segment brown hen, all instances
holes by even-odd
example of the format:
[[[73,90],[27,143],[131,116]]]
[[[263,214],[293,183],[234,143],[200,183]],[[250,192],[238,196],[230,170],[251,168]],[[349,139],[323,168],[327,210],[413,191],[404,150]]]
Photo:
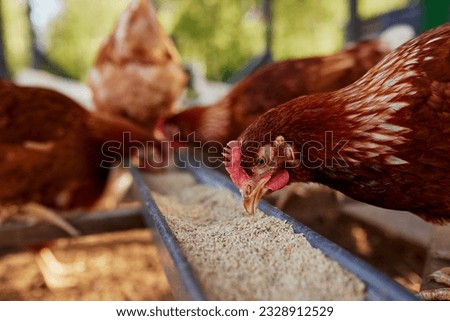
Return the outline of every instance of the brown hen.
[[[425,33],[401,46],[386,57],[358,81],[338,91],[299,97],[269,111],[260,117],[245,130],[236,141],[230,142],[225,154],[229,159],[226,164],[232,179],[240,189],[248,212],[254,212],[260,199],[266,192],[280,189],[291,182],[315,182],[327,185],[355,199],[378,206],[393,209],[410,211],[433,223],[446,223],[450,221],[450,120],[450,24],[446,24]]]
[[[149,0],[133,0],[128,8],[121,16],[114,31],[105,40],[100,49],[94,66],[89,75],[89,84],[92,90],[95,105],[98,110],[122,116],[147,127],[152,127],[157,118],[172,112],[177,100],[187,84],[187,76],[180,63],[180,58],[174,45],[157,20],[156,11]]]
[[[89,112],[70,99],[54,91],[41,88],[19,87],[5,81],[0,81],[0,178],[0,203],[5,204],[20,204],[28,202],[35,202],[51,208],[62,210],[74,208],[88,208],[95,203],[102,192],[106,181],[109,166],[113,164],[113,157],[119,155],[123,156],[132,146],[141,147],[143,142],[149,141],[153,138],[144,130],[120,118]],[[132,139],[123,141],[123,133],[130,133]],[[109,141],[107,148],[102,148],[102,144]]]
[[[0,210],[1,216],[22,216],[22,214],[50,222],[72,235],[79,233],[53,210],[62,211],[78,209],[89,209],[108,199],[109,195],[104,195],[109,169],[121,161],[144,143],[152,138],[146,131],[120,118],[89,112],[67,97],[54,91],[42,88],[20,87],[6,81],[0,81]],[[44,250],[40,253],[48,258],[49,252]],[[123,139],[124,133],[129,133],[130,139]],[[36,248],[40,251],[44,249],[43,245]]]
[[[359,43],[339,53],[327,56],[287,60],[271,64],[262,68],[236,84],[230,92],[222,99],[213,105],[205,107],[193,107],[171,117],[164,121],[163,128],[164,134],[170,138],[177,133],[176,139],[184,142],[194,140],[202,142],[218,141],[222,146],[230,140],[236,137],[259,116],[273,107],[302,95],[335,90],[343,87],[357,80],[386,55],[391,50],[382,41],[372,40]]]

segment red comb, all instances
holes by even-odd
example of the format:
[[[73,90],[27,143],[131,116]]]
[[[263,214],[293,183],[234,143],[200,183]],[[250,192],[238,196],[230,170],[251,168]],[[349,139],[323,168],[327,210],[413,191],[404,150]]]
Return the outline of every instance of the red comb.
[[[249,175],[244,171],[240,165],[241,154],[240,145],[239,141],[233,140],[235,141],[230,141],[224,149],[224,152],[221,154],[225,157],[224,164],[228,173],[230,174],[230,177],[236,186],[240,187],[249,179]]]

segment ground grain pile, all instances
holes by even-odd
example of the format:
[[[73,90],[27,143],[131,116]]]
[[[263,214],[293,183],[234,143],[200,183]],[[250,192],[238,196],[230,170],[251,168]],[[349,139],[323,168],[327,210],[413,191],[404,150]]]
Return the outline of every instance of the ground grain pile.
[[[178,171],[172,171],[161,174],[151,174],[146,177],[147,182],[157,203],[180,244],[187,258],[203,285],[210,300],[364,300],[364,283],[355,276],[327,257],[319,250],[312,247],[302,235],[293,233],[292,227],[279,219],[266,215],[259,211],[253,216],[246,214],[239,199],[229,191],[198,184],[189,173]]]

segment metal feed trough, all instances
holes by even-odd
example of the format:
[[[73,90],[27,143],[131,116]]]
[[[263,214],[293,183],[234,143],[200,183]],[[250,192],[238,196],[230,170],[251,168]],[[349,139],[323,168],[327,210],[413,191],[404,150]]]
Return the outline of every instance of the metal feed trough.
[[[131,172],[143,201],[143,208],[125,209],[105,212],[81,213],[67,220],[84,235],[146,227],[151,230],[168,280],[176,299],[185,300],[206,300],[207,296],[186,258],[177,241],[153,199],[149,190],[139,170],[131,167]],[[397,283],[333,243],[266,202],[261,200],[259,209],[268,215],[276,217],[291,224],[295,233],[302,233],[313,247],[320,249],[323,253],[357,276],[366,284],[366,300],[417,300],[417,298]],[[58,228],[48,224],[41,224],[13,223],[0,227],[0,255],[12,251],[16,251],[20,245],[44,242],[59,238],[67,238],[67,234]],[[203,167],[200,162],[191,161],[187,163],[185,170],[193,175],[198,183],[206,184],[212,187],[226,188],[234,193],[240,194],[238,190],[228,177],[216,171]]]
[[[67,219],[68,223],[77,229],[83,235],[89,235],[110,232],[120,231],[146,227],[145,223],[142,216],[142,208],[123,208],[111,211],[81,212]],[[66,232],[58,227],[43,222],[39,224],[20,222],[15,223],[7,223],[0,226],[0,255],[11,251],[15,252],[25,244],[30,244],[43,243],[57,239],[69,237]]]
[[[207,296],[186,258],[171,230],[166,222],[154,200],[138,169],[131,168],[132,175],[145,204],[143,214],[148,225],[152,230],[154,239],[156,243],[166,275],[176,298],[182,300],[206,300]],[[265,201],[260,201],[259,209],[268,215],[276,217],[292,225],[294,232],[303,234],[313,247],[320,249],[324,254],[344,267],[362,280],[366,287],[366,300],[417,300],[417,298],[404,288],[386,276],[325,238],[271,205]],[[183,162],[187,165],[185,169],[193,175],[198,183],[206,184],[212,187],[226,188],[234,193],[239,194],[237,187],[224,175],[216,171],[206,168],[199,163],[191,161]]]

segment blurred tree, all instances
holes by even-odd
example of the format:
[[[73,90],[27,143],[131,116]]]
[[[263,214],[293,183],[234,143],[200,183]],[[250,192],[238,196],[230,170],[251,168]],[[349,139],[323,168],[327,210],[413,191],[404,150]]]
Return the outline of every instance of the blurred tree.
[[[49,59],[47,55],[43,51],[41,46],[45,46],[45,42],[40,38],[45,38],[46,34],[45,32],[47,24],[43,21],[47,21],[51,18],[48,15],[44,20],[42,17],[42,11],[34,12],[38,9],[43,10],[37,4],[37,0],[26,0],[27,14],[28,21],[31,21],[29,33],[31,45],[31,59],[32,67],[36,69],[41,69],[62,77],[70,78],[71,76],[62,68]],[[55,5],[59,0],[45,0],[47,5],[51,4]],[[57,12],[57,7],[49,8],[44,8],[48,10],[47,14],[53,10]],[[42,5],[43,1],[44,0],[40,0]],[[36,18],[40,16],[41,18]]]
[[[202,0],[190,1],[188,6],[181,4],[182,0],[172,0],[172,5],[177,5],[178,9],[182,8],[177,20],[171,31],[181,55],[186,60],[194,59],[205,63],[208,78],[223,80],[228,78],[251,57],[260,53],[264,50],[264,25],[262,19],[261,0],[231,0],[227,1],[217,0]],[[164,10],[163,5],[160,10]]]
[[[358,0],[358,13],[361,19],[367,19],[384,14],[391,11],[400,9],[406,7],[411,0],[376,0],[378,1],[370,0]]]
[[[30,21],[30,28],[29,32],[31,47],[31,63],[33,68],[38,69],[42,69],[45,67],[46,61],[44,54],[40,54],[40,49],[38,45],[36,31],[33,25],[32,20],[31,14],[32,10],[31,5],[29,0],[27,0],[26,3],[26,9],[28,21]]]
[[[0,78],[8,78],[9,74],[7,66],[4,52],[3,33],[3,28],[2,9],[2,1],[0,0]]]
[[[95,1],[87,0],[65,0],[65,11],[52,22],[48,37],[48,44],[46,51],[50,59],[60,66],[71,76],[76,79],[85,80],[88,72],[95,58],[101,42],[106,35],[110,33],[114,26],[120,13],[125,9],[130,1],[122,1],[100,0]]]
[[[225,80],[246,64],[249,59],[263,53],[265,48],[265,32],[262,0],[154,0],[161,23],[166,31],[173,36],[184,62],[194,60],[205,64],[208,78]],[[272,0],[273,34],[272,52],[275,60],[331,53],[340,49],[344,42],[344,30],[348,17],[348,0]],[[130,0],[113,1],[109,0],[65,0],[65,10],[52,23],[46,38],[47,42],[46,51],[50,59],[60,66],[74,78],[85,80],[89,69],[93,62],[102,39],[111,31],[119,15],[129,5]],[[29,64],[31,51],[29,30],[26,14],[25,0],[3,0],[1,4],[3,8],[5,54],[12,73]],[[362,18],[368,18],[406,5],[409,0],[359,0],[359,13]]]
[[[274,55],[276,60],[292,57],[301,57],[322,54],[327,54],[338,51],[343,45],[345,41],[345,35],[344,30],[349,18],[349,0],[338,0],[334,1],[324,0],[274,0]],[[358,11],[359,15],[363,20],[405,7],[411,1],[407,0],[358,0]]]
[[[259,68],[274,61],[272,53],[272,47],[273,31],[272,24],[273,26],[271,3],[272,5],[272,0],[261,0],[263,4],[262,17],[265,24],[265,45],[264,52],[258,55],[247,61],[244,67],[238,70],[232,74],[232,76],[226,79],[226,83],[232,84],[244,78],[255,71]]]
[[[158,9],[158,15],[165,30],[172,35],[184,61],[194,60],[205,63],[208,77],[215,79],[226,79],[249,59],[263,50],[264,46],[264,27],[261,17],[260,0],[197,0],[193,1],[179,0],[154,1]],[[101,41],[112,29],[119,15],[130,1],[114,1],[106,0],[96,1],[94,5],[90,0],[65,0],[65,10],[51,25],[47,50],[50,59],[65,69],[72,77],[84,80],[87,76],[87,72],[94,60]]]
[[[341,48],[344,42],[344,30],[348,17],[348,5],[347,0],[338,0],[334,1],[322,0],[274,0],[273,29],[274,33],[273,44],[274,58],[277,60],[295,57],[302,57],[322,54],[326,54],[334,52]]]
[[[4,0],[0,3],[2,11],[1,12],[3,20],[3,39],[5,52],[5,56],[9,72],[12,74],[29,65],[31,56],[31,48],[29,30],[29,26],[26,13],[26,2],[22,0]]]

